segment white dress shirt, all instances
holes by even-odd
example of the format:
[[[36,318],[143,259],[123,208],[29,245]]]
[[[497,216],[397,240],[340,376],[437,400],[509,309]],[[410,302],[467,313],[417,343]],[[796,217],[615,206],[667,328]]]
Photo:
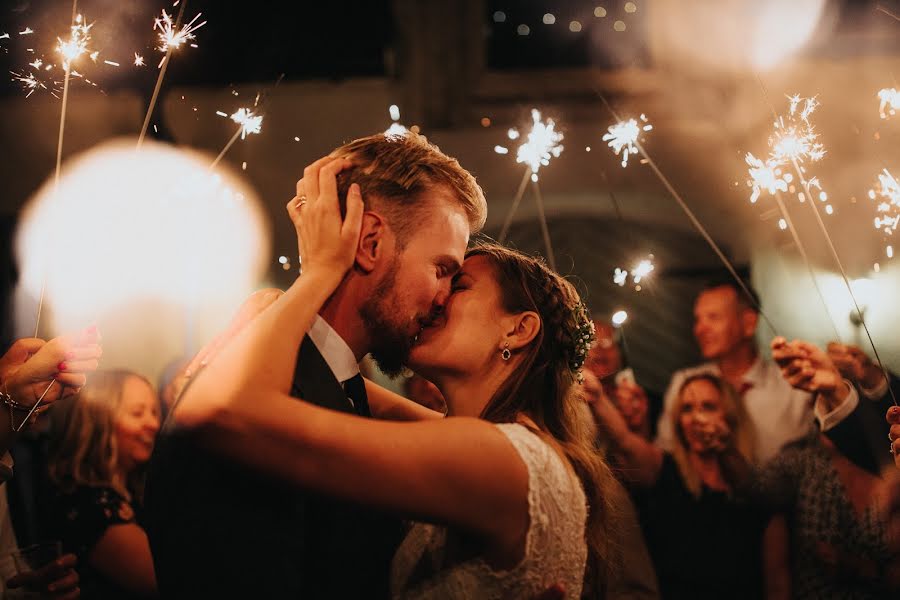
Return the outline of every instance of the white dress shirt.
[[[758,357],[742,379],[750,386],[744,394],[743,399],[747,413],[756,430],[755,460],[761,464],[773,458],[785,444],[801,438],[809,434],[816,418],[823,432],[831,428],[853,412],[858,403],[858,395],[851,384],[850,393],[844,402],[832,411],[828,412],[822,403],[817,401],[814,408],[811,394],[792,388],[782,376],[779,368],[773,363]],[[715,363],[710,362],[675,372],[665,394],[663,411],[659,419],[656,443],[665,450],[671,450],[674,444],[674,420],[676,416],[672,414],[678,392],[687,377],[702,373],[710,373],[720,376],[721,372]]]
[[[348,380],[360,373],[359,366],[354,353],[340,335],[320,316],[316,315],[313,321],[308,334],[311,340],[328,365],[335,377],[342,385]]]

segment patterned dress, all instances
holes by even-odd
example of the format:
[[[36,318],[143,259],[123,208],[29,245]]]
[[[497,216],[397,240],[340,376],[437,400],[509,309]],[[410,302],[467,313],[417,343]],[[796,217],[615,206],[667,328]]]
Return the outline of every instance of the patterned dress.
[[[794,598],[879,599],[890,597],[890,593],[879,585],[876,573],[878,568],[883,568],[890,557],[886,544],[886,533],[875,506],[871,504],[861,516],[854,508],[832,462],[830,450],[819,441],[818,435],[813,435],[787,447],[759,473],[755,486],[767,503],[787,516],[790,533],[791,581]],[[877,567],[869,577],[844,570],[838,574],[841,566],[847,566],[846,556]],[[828,558],[826,547],[839,551],[837,569]]]
[[[63,551],[74,553],[78,558],[77,569],[80,577],[81,597],[88,600],[112,598],[125,600],[134,596],[114,583],[90,565],[88,557],[96,544],[109,527],[123,524],[138,523],[137,516],[132,504],[112,487],[78,486],[71,490],[58,490],[54,503],[54,534],[63,542]]]

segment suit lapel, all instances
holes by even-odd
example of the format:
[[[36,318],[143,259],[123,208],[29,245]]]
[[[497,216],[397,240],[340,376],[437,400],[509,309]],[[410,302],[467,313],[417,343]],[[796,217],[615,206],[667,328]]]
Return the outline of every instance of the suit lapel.
[[[291,390],[291,395],[322,407],[343,412],[355,413],[352,405],[347,398],[343,388],[308,335],[303,340],[298,353]]]

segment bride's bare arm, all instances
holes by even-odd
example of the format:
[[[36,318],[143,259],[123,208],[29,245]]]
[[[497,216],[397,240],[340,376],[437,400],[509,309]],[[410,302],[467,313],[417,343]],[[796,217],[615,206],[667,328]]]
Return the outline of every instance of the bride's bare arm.
[[[369,406],[373,416],[378,419],[398,421],[413,421],[445,418],[442,413],[427,408],[387,389],[366,378],[365,383]]]

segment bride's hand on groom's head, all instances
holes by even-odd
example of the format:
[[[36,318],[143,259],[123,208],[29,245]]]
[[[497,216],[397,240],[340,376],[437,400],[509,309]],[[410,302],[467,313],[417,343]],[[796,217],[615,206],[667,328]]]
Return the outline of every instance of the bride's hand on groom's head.
[[[346,216],[342,218],[338,192],[337,174],[353,166],[351,161],[339,158],[325,157],[304,169],[304,177],[297,182],[297,195],[287,205],[288,212],[297,232],[301,261],[304,272],[308,273],[313,270],[323,273],[338,274],[342,277],[353,264],[355,258],[364,207],[359,186],[353,183],[349,189],[346,201]]]

